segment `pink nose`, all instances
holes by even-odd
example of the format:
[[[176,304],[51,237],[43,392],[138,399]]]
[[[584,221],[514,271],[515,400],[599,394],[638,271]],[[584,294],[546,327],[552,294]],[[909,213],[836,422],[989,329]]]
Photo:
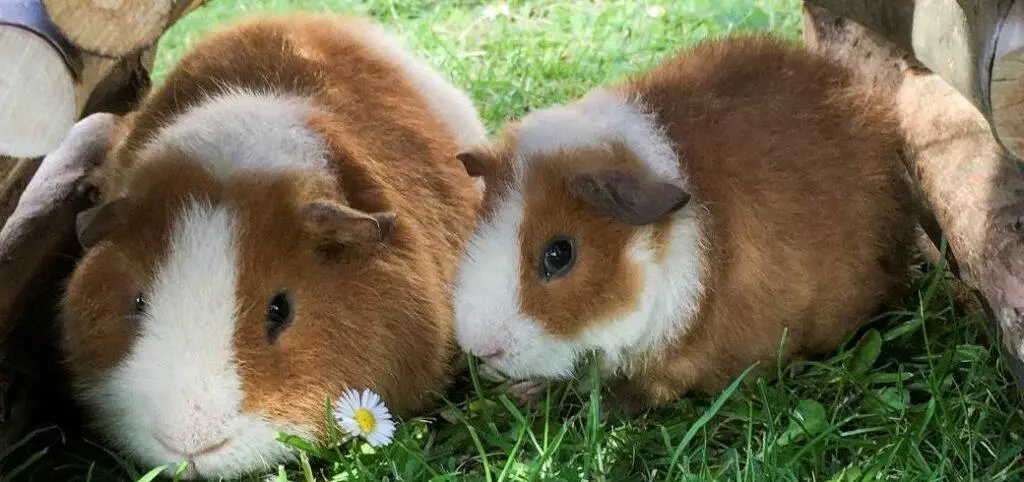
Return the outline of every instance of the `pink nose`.
[[[494,361],[499,359],[505,355],[504,349],[497,348],[492,350],[475,353],[475,355],[482,359],[486,361]]]

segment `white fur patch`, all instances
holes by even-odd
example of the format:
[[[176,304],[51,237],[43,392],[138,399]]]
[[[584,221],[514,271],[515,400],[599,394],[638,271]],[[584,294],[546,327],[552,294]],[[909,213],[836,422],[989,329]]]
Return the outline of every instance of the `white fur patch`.
[[[308,125],[308,117],[315,109],[307,99],[290,95],[234,90],[216,94],[172,119],[143,150],[140,158],[148,159],[161,152],[174,151],[187,155],[208,169],[219,179],[226,179],[240,172],[327,168],[326,145],[321,136]]]
[[[128,357],[100,383],[86,393],[86,399],[98,413],[100,422],[116,444],[142,462],[152,465],[177,464],[190,455],[224,442],[223,448],[193,457],[190,475],[234,476],[289,457],[291,452],[276,440],[278,432],[287,428],[273,424],[257,414],[241,412],[242,382],[235,363],[234,346],[237,273],[234,223],[231,212],[226,207],[194,202],[184,207],[177,221],[167,257],[159,267],[152,285],[145,292],[147,303],[145,313],[136,320],[124,321],[138,324],[139,334]],[[291,433],[304,434],[289,427]]]
[[[701,268],[703,251],[700,222],[696,205],[689,205],[676,213],[669,238],[668,251],[662,264],[658,263],[656,250],[651,246],[653,229],[649,227],[642,228],[630,242],[629,257],[642,271],[643,287],[635,310],[619,318],[605,321],[597,327],[584,331],[580,337],[582,346],[602,352],[605,371],[614,372],[627,367],[623,365],[635,355],[664,347],[686,331],[690,321],[697,313],[702,292]]]
[[[623,101],[610,91],[597,91],[575,104],[538,111],[524,118],[518,130],[513,184],[506,198],[501,200],[492,218],[481,222],[463,257],[455,290],[456,335],[460,346],[472,354],[486,354],[501,349],[506,355],[490,363],[497,369],[514,378],[564,378],[572,375],[581,355],[595,351],[602,353],[606,371],[618,371],[633,355],[663,347],[682,334],[697,311],[702,290],[701,271],[703,249],[698,205],[694,202],[674,214],[666,259],[659,263],[652,242],[653,227],[640,228],[627,248],[630,260],[640,268],[643,282],[636,310],[615,319],[603,320],[569,340],[559,340],[544,332],[540,323],[523,314],[520,305],[520,258],[519,235],[525,211],[522,191],[531,156],[573,148],[606,146],[613,142],[622,142],[659,178],[685,186],[685,175],[681,172],[674,148],[650,115],[637,105]]]
[[[454,295],[456,337],[459,344],[466,351],[478,355],[504,350],[506,354],[495,366],[508,376],[524,378],[538,376],[559,378],[571,376],[578,353],[574,344],[562,342],[545,334],[539,323],[522,314],[519,305],[520,260],[518,243],[520,226],[524,215],[524,203],[520,194],[514,190],[490,220],[483,222],[467,246],[462,261]]]
[[[672,142],[665,136],[662,128],[657,125],[654,118],[638,100],[627,101],[616,92],[601,89],[593,92],[574,103],[535,111],[524,117],[516,130],[516,138],[519,154],[526,158],[545,153],[555,153],[561,150],[577,148],[597,148],[606,147],[613,142],[623,143],[657,177],[664,180],[686,183],[679,168],[678,158]]]
[[[365,46],[401,70],[406,78],[420,93],[423,99],[434,112],[456,137],[460,150],[487,142],[486,131],[472,102],[468,96],[445,79],[424,61],[408,52],[400,40],[376,25],[368,24],[363,28],[353,32],[362,36]]]

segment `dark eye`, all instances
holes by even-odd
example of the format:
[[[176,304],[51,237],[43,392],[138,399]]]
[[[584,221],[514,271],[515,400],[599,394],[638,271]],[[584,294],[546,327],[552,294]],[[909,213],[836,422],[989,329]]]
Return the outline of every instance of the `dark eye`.
[[[566,274],[573,266],[575,259],[575,243],[573,239],[562,236],[556,236],[548,241],[541,252],[541,260],[540,267],[542,278],[546,281]]]
[[[138,315],[144,313],[147,305],[144,294],[140,292],[135,295],[133,308],[134,314]]]
[[[266,316],[266,322],[267,338],[269,343],[274,342],[280,334],[290,323],[292,316],[292,309],[289,295],[285,292],[280,292],[273,296],[267,309]]]

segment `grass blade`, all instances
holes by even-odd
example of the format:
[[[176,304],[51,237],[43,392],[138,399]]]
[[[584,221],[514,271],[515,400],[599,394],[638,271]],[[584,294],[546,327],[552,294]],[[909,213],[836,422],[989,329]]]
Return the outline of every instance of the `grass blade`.
[[[689,429],[684,436],[682,441],[677,445],[670,462],[666,480],[673,480],[671,477],[676,467],[677,462],[683,451],[692,440],[696,433],[713,418],[726,402],[737,390],[739,386],[746,377],[756,366],[756,364],[749,367],[724,390],[704,413]]]
[[[135,482],[151,482],[161,475],[169,466],[165,465],[158,467],[154,468],[141,477]]]

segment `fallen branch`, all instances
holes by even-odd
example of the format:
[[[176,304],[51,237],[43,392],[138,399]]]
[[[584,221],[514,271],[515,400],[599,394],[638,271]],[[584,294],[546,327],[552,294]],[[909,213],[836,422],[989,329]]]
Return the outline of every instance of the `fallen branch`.
[[[1014,365],[1018,385],[1024,389],[1024,304],[1024,178],[1016,163],[996,141],[986,117],[941,76],[920,66],[909,52],[882,38],[885,34],[880,35],[820,7],[804,5],[805,39],[808,45],[849,64],[871,82],[894,95],[907,140],[906,159],[921,192],[926,199],[957,263],[959,276],[979,292],[994,325],[1002,332],[1003,347]]]
[[[115,126],[116,116],[109,114],[95,114],[76,124],[59,148],[43,159],[8,220],[0,231],[0,320],[20,320],[45,318],[52,314],[53,306],[30,306],[42,296],[54,299],[55,285],[45,286],[61,276],[50,274],[55,258],[63,255],[70,259],[69,241],[74,239],[75,215],[90,204],[86,194],[78,190],[79,182],[98,165],[109,148]],[[6,343],[19,325],[13,322],[0,323],[0,353],[6,355],[4,361],[7,368],[12,365],[11,354],[15,348],[25,349],[35,359],[30,365],[46,365],[38,354],[46,352],[44,346],[16,347]],[[8,392],[11,375],[0,378],[0,425],[8,434],[15,429],[8,424],[25,420],[5,420],[10,410],[11,397]],[[40,278],[47,281],[40,287]],[[56,299],[49,300],[55,307]]]

